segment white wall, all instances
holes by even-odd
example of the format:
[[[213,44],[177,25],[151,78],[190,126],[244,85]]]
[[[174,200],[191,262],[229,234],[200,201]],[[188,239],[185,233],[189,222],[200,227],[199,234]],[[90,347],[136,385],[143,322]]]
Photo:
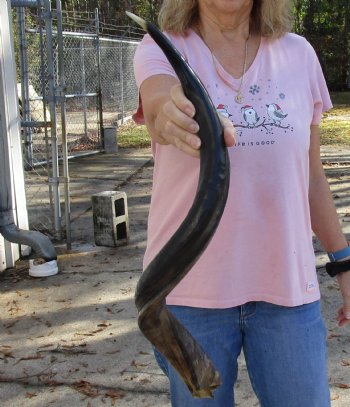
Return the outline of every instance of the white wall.
[[[14,56],[10,0],[0,0],[0,131],[4,137],[4,151],[0,151],[0,160],[5,161],[6,165],[5,171],[6,183],[12,185],[12,191],[14,211],[14,217],[18,227],[22,229],[28,229],[28,222],[25,193],[22,156],[21,152],[20,123],[16,85],[16,72]],[[4,240],[0,234],[0,271],[13,266],[19,255],[19,250],[18,245],[12,244]],[[5,186],[0,185],[0,194]]]

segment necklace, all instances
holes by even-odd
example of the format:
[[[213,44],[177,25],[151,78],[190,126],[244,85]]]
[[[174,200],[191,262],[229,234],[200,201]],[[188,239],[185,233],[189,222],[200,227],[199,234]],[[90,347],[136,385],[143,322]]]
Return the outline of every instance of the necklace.
[[[236,95],[234,99],[236,103],[241,104],[244,102],[244,96],[242,92],[243,85],[247,67],[248,47],[248,43],[250,36],[249,34],[248,36],[245,43],[245,55],[244,60],[243,71],[238,89],[234,91],[236,91]],[[197,25],[197,29],[200,36],[204,43],[205,43],[211,54],[214,66],[215,66],[215,61],[214,56],[210,48],[206,42],[204,38],[200,29],[199,25]]]
[[[245,44],[245,56],[243,70],[243,75],[242,73],[240,84],[235,97],[235,102],[239,104],[242,104],[244,100],[244,97],[242,93],[242,89],[247,66],[248,45],[249,36],[248,37]]]

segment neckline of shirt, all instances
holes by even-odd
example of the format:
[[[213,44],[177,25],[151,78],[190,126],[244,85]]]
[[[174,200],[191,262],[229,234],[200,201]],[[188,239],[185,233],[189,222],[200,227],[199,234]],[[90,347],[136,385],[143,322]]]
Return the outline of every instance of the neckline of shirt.
[[[201,46],[205,49],[207,56],[211,58],[213,62],[215,69],[219,76],[235,90],[239,87],[242,77],[236,78],[226,71],[225,69],[217,59],[212,53],[208,47],[199,35],[192,29],[190,29],[190,33],[191,32],[195,41],[199,42]],[[244,76],[243,88],[247,80],[252,74],[256,69],[260,62],[262,52],[265,46],[265,38],[261,36],[259,47],[256,55],[252,63],[245,73]]]

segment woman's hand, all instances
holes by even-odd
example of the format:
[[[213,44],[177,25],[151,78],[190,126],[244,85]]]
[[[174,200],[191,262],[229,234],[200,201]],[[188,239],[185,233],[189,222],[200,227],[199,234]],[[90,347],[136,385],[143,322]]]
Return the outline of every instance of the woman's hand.
[[[201,145],[201,141],[197,134],[199,130],[198,124],[194,119],[195,113],[195,109],[193,105],[186,97],[183,92],[181,85],[175,85],[170,89],[171,99],[163,105],[163,111],[167,119],[164,126],[163,138],[170,144],[172,144],[182,151],[195,157],[199,157],[199,150]],[[235,130],[232,122],[228,119],[220,115],[220,119],[224,129],[224,138],[227,146],[233,146],[235,143]]]
[[[337,318],[339,326],[341,326],[350,325],[350,271],[347,272],[341,273],[337,276],[337,277],[343,299],[343,303],[342,307],[338,310],[338,313]]]
[[[199,130],[198,124],[194,119],[195,113],[195,109],[191,101],[186,98],[181,86],[175,78],[165,75],[157,75],[147,79],[141,87],[141,93],[143,101],[144,111],[147,127],[153,139],[160,144],[172,144],[180,150],[194,157],[199,157],[200,152],[201,141],[197,134]],[[228,147],[235,145],[235,130],[231,121],[223,116],[219,116],[224,128],[224,135],[225,143]]]

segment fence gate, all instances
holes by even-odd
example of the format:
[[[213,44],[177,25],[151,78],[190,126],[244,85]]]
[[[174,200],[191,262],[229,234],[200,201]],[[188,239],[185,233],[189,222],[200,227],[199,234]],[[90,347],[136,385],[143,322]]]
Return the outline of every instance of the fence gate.
[[[50,0],[11,0],[17,24],[17,48],[19,64],[18,71],[18,96],[20,101],[28,215],[31,229],[38,230],[57,240],[66,239],[68,249],[71,244],[70,221],[69,174],[68,159],[75,156],[91,154],[103,150],[103,125],[115,125],[129,115],[137,107],[138,95],[133,75],[132,58],[140,36],[140,32],[133,33],[132,39],[128,38],[126,30],[121,34],[103,38],[99,33],[100,27],[97,11],[81,13],[69,13],[61,10],[61,0],[56,1],[57,10],[52,10]]]

